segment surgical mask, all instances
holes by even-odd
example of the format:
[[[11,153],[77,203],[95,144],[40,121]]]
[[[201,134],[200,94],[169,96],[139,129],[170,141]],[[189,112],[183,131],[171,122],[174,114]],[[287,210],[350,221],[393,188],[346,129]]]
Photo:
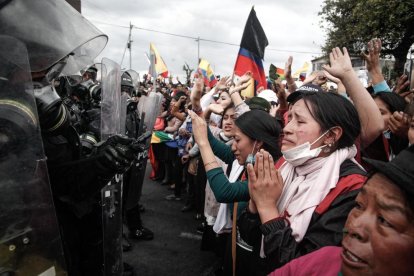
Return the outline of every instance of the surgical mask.
[[[253,147],[252,151],[247,157],[245,164],[247,166],[249,163],[253,165],[254,167],[255,161],[255,157],[253,153],[256,146],[257,140],[256,140]]]
[[[284,159],[294,167],[299,166],[303,164],[307,161],[318,156],[323,148],[327,146],[327,145],[322,146],[311,150],[311,146],[321,139],[321,138],[327,134],[330,130],[328,130],[324,133],[312,143],[307,142],[305,143],[290,149],[282,152]]]
[[[383,134],[385,138],[389,140],[391,137],[391,130],[387,129],[388,130],[383,131]]]

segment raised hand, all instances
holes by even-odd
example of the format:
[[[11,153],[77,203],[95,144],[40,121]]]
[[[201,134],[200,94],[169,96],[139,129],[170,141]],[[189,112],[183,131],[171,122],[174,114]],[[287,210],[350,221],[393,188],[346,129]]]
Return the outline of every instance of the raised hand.
[[[216,92],[220,91],[218,90],[223,90],[227,89],[227,83],[230,78],[229,76],[226,76],[222,78],[218,81],[216,88]]]
[[[347,50],[344,46],[342,52],[339,47],[337,47],[332,49],[332,51],[329,55],[330,59],[330,65],[325,65],[323,66],[324,70],[325,70],[332,75],[342,80],[346,75],[351,73],[354,74],[354,73],[350,57]]]
[[[192,128],[194,137],[196,142],[200,147],[207,143],[208,144],[207,128],[207,124],[204,119],[203,119],[194,112],[189,110],[189,114],[192,120]]]
[[[249,82],[253,75],[252,73],[248,71],[238,80],[237,84],[234,85],[234,84],[230,86],[229,93],[231,95],[236,92],[240,92],[242,90],[246,89],[250,84]]]
[[[366,61],[367,70],[371,73],[374,70],[381,73],[380,59],[380,55],[382,44],[380,39],[376,38],[375,38],[371,40],[367,43],[368,53],[362,52],[362,56]]]
[[[293,58],[294,57],[290,56],[289,57],[285,64],[284,76],[286,80],[288,80],[292,79],[292,72],[291,65],[292,67]]]

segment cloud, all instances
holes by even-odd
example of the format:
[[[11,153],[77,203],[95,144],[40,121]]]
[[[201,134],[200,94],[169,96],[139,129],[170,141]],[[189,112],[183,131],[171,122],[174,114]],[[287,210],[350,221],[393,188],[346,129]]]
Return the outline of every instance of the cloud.
[[[220,1],[216,0],[205,1],[195,0],[172,1],[160,0],[146,1],[120,0],[116,1],[106,0],[97,1],[89,0],[82,0],[82,12],[84,16],[109,36],[109,43],[99,57],[107,56],[120,64],[125,48],[129,31],[129,21],[138,28],[133,28],[132,33],[132,68],[138,71],[147,71],[148,65],[145,53],[149,51],[149,43],[153,42],[163,58],[170,72],[174,75],[183,75],[182,66],[186,62],[193,68],[197,66],[198,51],[200,56],[209,60],[216,74],[231,75],[239,47],[200,40],[199,44],[193,39],[170,35],[138,29],[143,28],[187,36],[236,44],[240,43],[243,29],[253,3],[257,14],[270,43],[265,52],[265,69],[272,63],[281,67],[290,54],[294,57],[293,69],[298,68],[305,62],[319,55],[321,45],[324,41],[324,33],[319,27],[319,19],[317,15],[323,0],[309,0],[273,1],[257,0],[252,3],[251,1],[239,0]],[[127,50],[121,67],[129,67],[129,54]]]

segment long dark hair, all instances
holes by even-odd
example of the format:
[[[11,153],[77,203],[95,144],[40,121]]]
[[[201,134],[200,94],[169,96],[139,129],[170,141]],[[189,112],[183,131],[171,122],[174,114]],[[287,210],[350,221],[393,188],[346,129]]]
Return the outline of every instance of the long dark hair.
[[[236,119],[235,123],[238,128],[246,135],[252,139],[263,142],[263,149],[269,152],[272,156],[275,161],[280,158],[282,154],[281,153],[279,143],[279,139],[281,128],[275,118],[274,118],[266,112],[261,110],[252,110],[247,112],[246,112]]]

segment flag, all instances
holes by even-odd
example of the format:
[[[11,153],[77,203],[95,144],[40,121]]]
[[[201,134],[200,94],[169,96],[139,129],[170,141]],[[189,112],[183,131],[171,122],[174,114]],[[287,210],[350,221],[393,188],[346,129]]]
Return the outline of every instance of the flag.
[[[247,20],[240,45],[240,49],[238,55],[234,69],[234,74],[240,77],[248,71],[252,72],[256,87],[260,87],[267,88],[266,77],[264,71],[262,59],[264,58],[264,54],[265,48],[268,44],[268,41],[263,29],[257,17],[253,6]]]
[[[303,82],[306,78],[306,73],[304,72],[302,73],[300,73],[299,78],[299,80]]]
[[[217,82],[216,78],[212,69],[211,68],[210,64],[207,60],[203,59],[200,59],[200,62],[198,68],[199,74],[200,72],[203,76],[205,85],[209,87],[213,87]]]
[[[150,43],[150,54],[152,59],[156,59],[153,61],[154,65],[153,67],[152,65],[150,71],[152,75],[156,78],[156,76],[160,75],[165,78],[169,77],[168,76],[168,70],[163,60],[159,54],[158,50],[155,47],[153,43]],[[153,72],[157,73],[154,76]]]
[[[151,143],[162,143],[166,142],[171,141],[173,140],[173,136],[172,134],[168,134],[162,131],[154,131],[151,138]]]
[[[305,62],[303,66],[299,69],[296,71],[295,72],[292,76],[294,78],[300,78],[300,75],[303,73],[305,73],[305,77],[309,69],[309,63],[307,62]]]
[[[278,68],[276,66],[276,74],[278,77],[278,79],[284,80],[285,78],[284,73],[285,75],[284,69]]]
[[[275,65],[271,64],[270,63],[269,72],[269,79],[272,81],[276,80],[278,77],[276,73],[277,67]]]

